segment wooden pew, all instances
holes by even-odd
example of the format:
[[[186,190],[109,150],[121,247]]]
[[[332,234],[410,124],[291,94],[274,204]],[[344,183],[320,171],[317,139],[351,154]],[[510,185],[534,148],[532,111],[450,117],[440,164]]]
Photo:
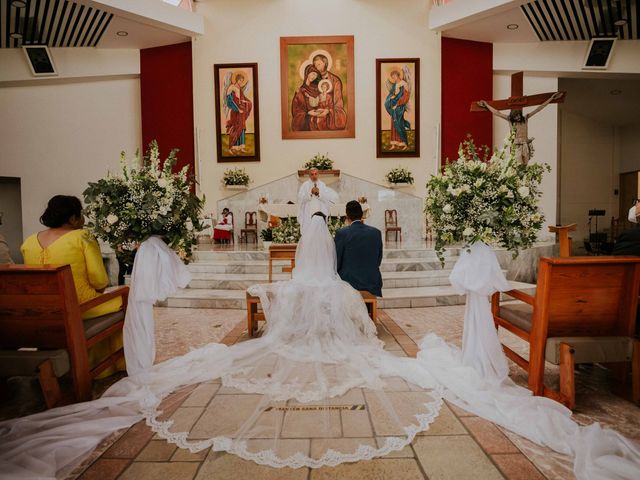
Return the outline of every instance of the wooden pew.
[[[258,306],[260,303],[259,297],[250,295],[248,291],[246,294],[247,314],[248,336],[251,337],[256,333],[258,321],[266,321],[264,313],[258,310]],[[360,291],[360,293],[367,309],[369,316],[377,324],[377,297],[369,292],[367,291]]]
[[[632,366],[632,397],[635,402],[640,402],[640,341],[634,337],[638,298],[637,293],[640,287],[640,257],[598,257],[540,258],[536,295],[532,296],[517,290],[511,290],[505,294],[525,303],[514,303],[500,304],[500,293],[495,293],[492,298],[492,310],[496,328],[504,328],[529,343],[529,362],[505,345],[503,349],[508,357],[528,372],[528,387],[536,395],[543,395],[558,401],[572,409],[575,404],[574,363],[598,363],[628,366],[629,361]],[[544,384],[544,372],[545,360],[560,366],[560,391],[553,390]]]
[[[49,358],[59,359],[64,364],[65,353],[73,382],[75,401],[86,401],[91,399],[92,379],[124,357],[123,348],[111,354],[91,370],[89,366],[88,349],[99,342],[123,330],[129,287],[121,287],[79,305],[70,266],[37,266],[11,265],[0,267],[0,352],[5,359],[12,358],[12,369],[20,368],[20,364],[33,365],[35,355],[40,355],[42,362],[32,374],[39,374],[47,406],[54,406],[59,400],[59,390],[56,378],[65,372],[54,373]],[[81,319],[82,313],[116,297],[122,297],[123,309],[118,312],[87,320]],[[24,347],[37,348],[36,352],[23,352],[17,350]],[[46,397],[49,390],[53,397]]]

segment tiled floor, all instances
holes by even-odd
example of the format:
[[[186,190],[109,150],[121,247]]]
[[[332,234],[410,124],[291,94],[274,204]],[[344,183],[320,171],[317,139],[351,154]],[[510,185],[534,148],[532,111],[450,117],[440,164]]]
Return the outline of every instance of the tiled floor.
[[[509,437],[493,424],[445,403],[438,417],[426,432],[422,432],[413,443],[402,450],[373,460],[316,469],[275,469],[244,460],[234,455],[209,451],[192,454],[156,437],[142,422],[107,440],[70,478],[109,480],[114,478],[133,479],[249,479],[253,480],[282,479],[366,479],[415,480],[434,479],[542,479],[546,478]],[[156,316],[167,331],[158,335],[158,354],[160,358],[169,358],[189,350],[191,339],[199,345],[206,342],[197,320],[210,322],[209,328],[217,324],[215,337],[220,340],[220,332],[226,332],[221,341],[227,345],[246,340],[244,312],[211,310],[206,312],[189,309],[156,309]],[[181,389],[165,399],[161,408],[167,418],[171,416],[183,430],[190,429],[192,435],[199,436],[198,429],[205,429],[206,420],[202,414],[223,396],[237,405],[240,395],[232,391],[223,394],[215,382]],[[417,348],[415,341],[421,338],[403,310],[380,311],[379,335],[388,350],[399,356],[415,355]],[[454,307],[424,309],[423,315],[437,313],[440,320],[448,321],[447,310]],[[365,422],[356,422],[351,426],[369,431]],[[405,324],[403,329],[395,320],[397,311]],[[571,475],[554,475],[548,478],[571,478]],[[186,330],[195,329],[193,335]]]

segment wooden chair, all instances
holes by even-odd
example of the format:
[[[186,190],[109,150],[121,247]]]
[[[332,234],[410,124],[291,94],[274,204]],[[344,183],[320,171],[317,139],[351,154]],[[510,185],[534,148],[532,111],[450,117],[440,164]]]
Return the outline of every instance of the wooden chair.
[[[523,358],[504,344],[505,354],[528,373],[528,387],[536,395],[543,395],[558,401],[573,409],[575,404],[574,363],[596,363],[609,364],[616,369],[629,367],[624,362],[632,362],[632,397],[635,402],[640,402],[640,341],[633,338],[640,285],[640,257],[622,257],[601,256],[594,257],[540,258],[536,295],[532,296],[517,290],[510,290],[506,294],[525,303],[499,304],[500,293],[495,293],[492,298],[492,309],[496,327],[502,327],[529,343],[529,361]],[[544,384],[545,360],[560,366],[560,391],[553,390]]]
[[[402,242],[402,228],[398,224],[397,216],[397,212],[394,208],[390,210],[385,210],[385,241],[389,241],[388,240],[389,233],[395,233],[395,241],[398,242],[398,235],[399,233],[400,242]]]
[[[248,243],[248,237],[252,235],[256,244],[258,240],[257,225],[257,214],[254,210],[253,212],[245,212],[245,228],[241,229],[240,238],[240,242],[245,241],[243,242]]]
[[[258,321],[266,321],[265,314],[257,309],[260,303],[259,297],[253,296],[246,292],[247,315],[248,329],[248,336],[253,337],[257,330]],[[370,318],[377,324],[377,297],[369,292],[367,291],[360,291],[360,293],[367,309]]]
[[[124,357],[123,348],[111,354],[91,370],[89,366],[88,349],[99,342],[123,330],[129,287],[121,287],[79,305],[70,266],[36,266],[12,265],[0,267],[0,356],[3,360],[0,372],[2,376],[38,374],[48,408],[59,404],[61,398],[57,379],[70,370],[76,402],[91,400],[92,379]],[[82,313],[116,297],[122,297],[123,310],[87,320],[81,318]],[[19,351],[27,347],[33,351]]]

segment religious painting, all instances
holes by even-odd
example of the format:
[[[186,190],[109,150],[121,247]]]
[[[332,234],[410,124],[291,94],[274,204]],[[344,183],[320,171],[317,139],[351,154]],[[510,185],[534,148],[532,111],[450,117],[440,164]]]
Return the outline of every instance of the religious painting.
[[[351,138],[355,138],[354,53],[354,36],[306,36],[304,37],[280,37],[281,97],[282,139]]]
[[[216,139],[218,162],[260,161],[258,86],[258,76],[257,63],[238,63],[236,64],[220,64],[214,65],[214,78],[216,121]]]
[[[377,157],[420,157],[419,141],[420,137],[419,120],[419,58],[406,58],[402,59],[376,59],[376,147]]]

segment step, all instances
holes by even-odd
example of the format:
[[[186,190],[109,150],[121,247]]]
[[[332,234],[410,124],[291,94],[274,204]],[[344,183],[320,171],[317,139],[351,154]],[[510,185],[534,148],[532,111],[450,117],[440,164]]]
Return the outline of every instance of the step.
[[[437,286],[406,288],[383,288],[383,297],[378,302],[378,308],[410,308],[451,305],[461,305],[465,303],[465,296],[457,294],[453,287],[449,285]],[[246,309],[246,294],[244,290],[194,289],[187,288],[180,290],[161,304],[162,306],[182,308],[208,308],[231,309]],[[535,285],[518,282],[510,282],[512,288],[518,289],[530,294],[535,294]]]

